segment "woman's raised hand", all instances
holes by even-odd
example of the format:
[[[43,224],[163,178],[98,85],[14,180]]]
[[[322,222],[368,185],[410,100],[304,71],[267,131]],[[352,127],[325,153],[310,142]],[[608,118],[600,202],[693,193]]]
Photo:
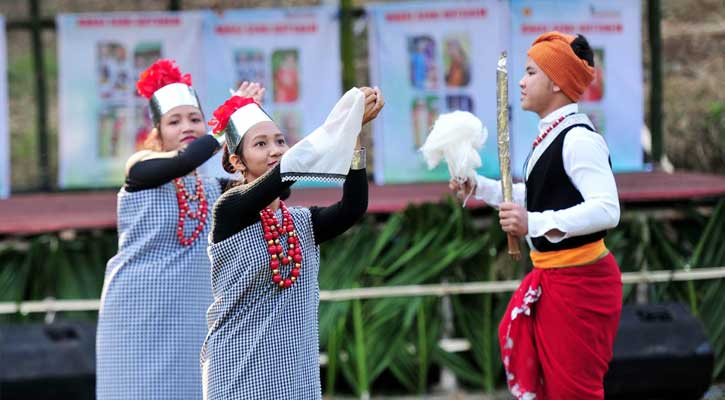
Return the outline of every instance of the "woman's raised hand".
[[[240,86],[234,93],[234,95],[244,97],[250,97],[256,101],[261,106],[264,95],[266,89],[258,82],[254,82],[244,81]]]
[[[385,102],[381,90],[377,87],[373,88],[367,87],[363,87],[359,89],[364,93],[365,97],[365,109],[362,124],[364,125],[377,117],[377,116],[384,106]]]

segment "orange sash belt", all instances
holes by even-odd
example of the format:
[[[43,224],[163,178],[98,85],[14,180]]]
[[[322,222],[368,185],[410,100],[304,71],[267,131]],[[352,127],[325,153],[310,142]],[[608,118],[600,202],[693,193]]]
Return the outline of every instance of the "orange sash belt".
[[[573,267],[591,264],[596,261],[607,255],[609,252],[604,243],[603,239],[571,249],[545,252],[531,251],[530,254],[534,267],[543,269]]]

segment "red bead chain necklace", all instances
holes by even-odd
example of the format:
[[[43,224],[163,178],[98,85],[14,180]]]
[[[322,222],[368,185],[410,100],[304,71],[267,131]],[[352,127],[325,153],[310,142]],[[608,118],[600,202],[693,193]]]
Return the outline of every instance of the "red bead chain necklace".
[[[565,115],[560,117],[556,120],[543,132],[538,135],[535,139],[533,143],[533,148],[536,148],[545,138],[549,133],[565,119],[568,115]]]
[[[193,171],[196,181],[196,189],[194,194],[190,194],[185,187],[182,178],[176,178],[172,181],[176,188],[176,194],[179,210],[179,216],[177,228],[177,237],[182,246],[190,246],[193,242],[197,240],[203,229],[207,219],[208,209],[208,205],[204,191],[202,180],[197,171]],[[189,238],[184,235],[184,227],[186,218],[198,220],[196,227]],[[192,211],[188,204],[193,201],[198,201],[197,211]]]
[[[299,244],[299,238],[296,231],[292,217],[284,202],[280,201],[280,208],[282,211],[282,222],[280,226],[274,212],[269,207],[259,213],[264,234],[264,239],[268,247],[268,251],[271,256],[270,263],[270,268],[272,271],[272,281],[281,288],[289,288],[299,277],[302,260],[302,253]],[[280,273],[280,265],[288,266],[291,262],[293,265],[290,274],[287,278],[283,279]],[[285,233],[287,236],[288,250],[286,255],[283,255],[283,248],[280,241]]]

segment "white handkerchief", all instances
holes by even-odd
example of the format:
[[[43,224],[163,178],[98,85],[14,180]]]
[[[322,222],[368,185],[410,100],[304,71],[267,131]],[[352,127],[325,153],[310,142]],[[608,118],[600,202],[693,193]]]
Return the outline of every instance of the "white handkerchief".
[[[283,181],[313,180],[327,182],[343,182],[349,170],[357,137],[360,133],[364,109],[365,96],[358,88],[352,88],[338,101],[322,125],[291,148],[283,155],[280,165],[281,176]]]
[[[487,130],[476,116],[469,112],[461,111],[454,112],[440,115],[436,121],[432,130],[420,150],[425,158],[429,169],[434,169],[443,158],[448,165],[450,177],[463,181],[470,179],[475,182],[476,176],[475,168],[481,167],[482,163],[479,153],[488,135]]]

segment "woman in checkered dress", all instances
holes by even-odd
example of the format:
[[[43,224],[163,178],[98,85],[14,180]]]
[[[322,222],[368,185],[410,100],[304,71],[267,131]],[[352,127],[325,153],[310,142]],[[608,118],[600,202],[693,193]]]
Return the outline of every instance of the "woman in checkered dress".
[[[362,125],[376,116],[384,104],[379,89],[352,89],[340,101],[324,125],[290,149],[278,127],[256,104],[230,100],[215,115],[220,122],[217,129],[225,129],[227,140],[223,161],[226,171],[241,173],[244,181],[225,192],[214,205],[211,241],[208,252],[212,262],[212,286],[214,301],[207,314],[209,330],[201,355],[205,400],[258,399],[321,399],[319,367],[318,318],[319,290],[318,284],[319,244],[341,234],[361,218],[367,208],[367,184],[364,150],[354,143]],[[342,200],[328,207],[287,207],[281,199],[285,199],[293,180],[302,176],[344,181]],[[319,150],[327,139],[335,136],[337,130],[353,136],[348,145],[335,146],[337,151]],[[349,100],[357,103],[349,108],[339,107]]]
[[[149,98],[155,126],[146,142],[147,149],[132,156],[127,163],[125,183],[118,195],[118,252],[107,264],[97,328],[97,399],[202,399],[202,392],[198,356],[206,332],[205,313],[212,300],[209,276],[210,264],[206,252],[208,228],[208,209],[221,193],[224,183],[217,179],[199,176],[194,170],[220,149],[220,143],[214,136],[206,134],[206,124],[188,75],[184,78],[172,61],[159,60],[142,75],[137,86],[141,94]],[[260,90],[256,84],[251,86],[253,93]],[[248,83],[242,90],[251,89]]]

